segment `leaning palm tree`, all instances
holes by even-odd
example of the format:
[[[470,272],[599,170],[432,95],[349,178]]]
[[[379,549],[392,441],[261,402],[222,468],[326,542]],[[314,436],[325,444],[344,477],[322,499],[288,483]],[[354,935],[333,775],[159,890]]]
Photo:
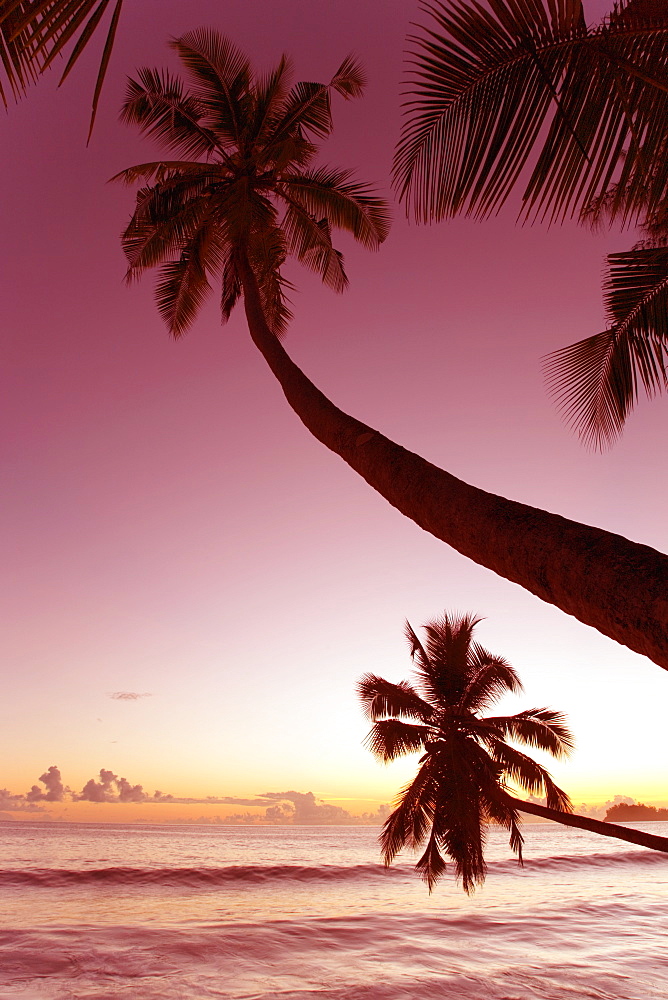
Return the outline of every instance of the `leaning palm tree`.
[[[628,252],[609,256],[606,286],[608,329],[551,355],[546,366],[552,390],[568,419],[587,442],[600,446],[618,436],[642,386],[651,395],[668,386],[668,256],[664,242],[655,240],[656,218],[665,218],[668,204],[668,6],[664,0],[621,0],[599,26],[587,27],[581,0],[488,0],[488,7],[469,0],[423,3],[428,20],[422,34],[411,37],[413,61],[404,129],[395,158],[395,183],[410,213],[425,223],[464,213],[479,219],[495,214],[518,185],[523,192],[521,216],[556,221],[579,214],[584,221],[616,220],[645,226],[645,240]]]
[[[156,302],[171,334],[179,338],[190,326],[214,279],[222,289],[221,312],[224,321],[242,296],[251,338],[278,380],[290,406],[312,434],[346,462],[397,509],[461,553],[668,668],[668,558],[644,545],[480,490],[439,469],[337,408],[290,359],[279,339],[290,317],[281,267],[289,253],[321,275],[326,284],[341,291],[347,282],[341,255],[332,245],[332,229],[345,229],[366,247],[376,248],[388,232],[385,204],[345,171],[314,165],[318,141],[332,130],[330,94],[356,98],[363,88],[358,64],[348,58],[328,85],[302,82],[290,88],[287,59],[265,78],[254,77],[247,58],[217,33],[200,29],[172,42],[192,82],[191,91],[166,71],[143,69],[130,85],[122,116],[181,159],[160,159],[123,170],[116,178],[139,187],[134,214],[123,235],[130,281],[153,267],[159,268]]]
[[[582,828],[661,851],[668,851],[668,839],[571,814],[569,795],[556,786],[546,769],[507,741],[524,744],[562,758],[570,753],[574,742],[561,714],[545,708],[532,708],[511,716],[480,716],[483,711],[505,694],[523,690],[517,674],[507,661],[488,652],[473,639],[473,630],[480,620],[471,615],[448,616],[425,625],[426,640],[424,645],[407,622],[406,627],[418,685],[404,681],[396,684],[369,673],[359,682],[359,694],[373,726],[366,741],[372,752],[386,763],[408,753],[423,751],[417,776],[400,794],[397,807],[386,820],[380,838],[384,862],[388,866],[402,848],[426,846],[415,867],[431,889],[447,868],[444,853],[455,863],[455,873],[468,894],[485,881],[484,850],[488,823],[497,823],[509,830],[511,847],[521,863],[523,838],[519,826],[519,812],[524,811],[571,826]],[[546,806],[516,798],[512,786],[546,797]]]
[[[23,94],[30,83],[51,66],[54,60],[69,50],[69,57],[62,74],[60,82],[64,81],[104,19],[110,0],[0,0],[0,59],[8,85],[15,98]],[[111,54],[124,0],[115,0],[103,49],[92,101],[89,138],[93,128],[100,96]],[[0,100],[7,106],[7,94],[0,77]]]

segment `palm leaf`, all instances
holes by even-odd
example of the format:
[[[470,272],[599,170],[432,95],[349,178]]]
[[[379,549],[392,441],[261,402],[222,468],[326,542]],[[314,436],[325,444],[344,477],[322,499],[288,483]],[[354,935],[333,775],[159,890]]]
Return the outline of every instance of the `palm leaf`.
[[[149,136],[168,148],[176,150],[187,156],[208,156],[220,149],[215,136],[201,124],[203,110],[196,98],[184,91],[181,81],[165,71],[143,68],[138,71],[138,80],[129,79],[124,103],[121,110],[120,119],[124,123],[137,125],[142,133]]]
[[[263,205],[262,199],[254,199],[252,205],[255,210],[255,225],[249,239],[248,248],[248,259],[257,281],[264,315],[270,329],[277,337],[281,337],[286,331],[292,316],[286,292],[293,291],[294,287],[280,272],[286,258],[286,241],[281,228],[262,218],[265,213],[270,219],[274,214],[272,205]],[[258,215],[262,221],[258,223],[257,219]]]
[[[651,396],[668,386],[667,366],[668,348],[668,247],[636,249],[608,256],[609,272],[605,287],[608,318],[612,325],[609,329],[548,355],[545,366],[546,377],[551,392],[567,420],[586,443],[599,447],[608,444],[621,433],[627,416],[638,398],[639,385]]]
[[[212,29],[200,28],[176,39],[171,43],[189,72],[193,85],[193,93],[206,111],[209,124],[223,140],[237,146],[241,144],[245,128],[243,99],[247,97],[252,80],[249,60],[231,41]]]
[[[300,82],[294,86],[286,99],[282,114],[275,124],[275,140],[280,142],[290,136],[294,136],[296,131],[311,133],[318,138],[325,138],[331,133],[333,126],[331,110],[330,90],[334,90],[346,99],[356,98],[362,95],[366,80],[361,66],[353,56],[347,56],[328,85],[312,82]]]
[[[548,807],[571,812],[570,797],[555,784],[547,770],[531,758],[498,739],[493,746],[491,751],[494,759],[503,769],[504,774],[530,794],[537,795],[543,794],[547,795]]]
[[[549,753],[556,757],[567,757],[574,748],[574,738],[566,724],[564,714],[544,708],[532,708],[508,717],[487,717],[484,721],[505,736],[513,740]]]
[[[414,780],[401,791],[396,807],[384,823],[379,839],[384,865],[389,866],[398,853],[405,847],[418,848],[424,839],[434,814],[434,778],[431,765],[427,762],[419,770]]]
[[[351,181],[352,172],[323,166],[311,171],[287,173],[281,178],[281,186],[290,200],[298,202],[315,218],[326,218],[332,227],[351,233],[355,239],[368,249],[376,250],[388,235],[390,223],[387,205],[382,199],[374,195],[373,189],[365,185]]]
[[[373,721],[386,716],[398,716],[428,722],[432,714],[432,707],[419,696],[416,690],[407,682],[393,683],[368,672],[358,681],[358,693],[363,705],[366,716]]]
[[[460,699],[458,707],[475,713],[486,707],[508,692],[518,693],[522,691],[522,685],[516,671],[505,659],[491,655],[476,642],[472,642],[469,656],[470,668],[470,676]]]
[[[209,256],[210,245],[215,239],[215,228],[205,221],[199,228],[188,246],[184,248],[178,261],[171,261],[163,265],[160,270],[160,276],[156,289],[156,299],[159,311],[173,336],[178,339],[188,330],[211,289],[207,277],[206,263]]]
[[[276,123],[282,115],[292,74],[292,62],[286,55],[282,55],[278,64],[272,71],[256,80],[254,90],[254,113],[245,130],[245,135],[248,142],[262,144],[270,149],[270,142]]]
[[[223,264],[222,270],[221,293],[221,300],[220,304],[222,321],[227,322],[242,293],[241,281],[237,270],[234,252],[230,251]]]
[[[122,237],[122,245],[129,264],[127,277],[129,281],[139,277],[144,270],[158,265],[171,258],[180,256],[194,238],[210,209],[209,203],[201,197],[202,189],[207,183],[207,176],[193,171],[172,179],[170,183],[141,189],[137,195],[136,209]]]
[[[518,856],[518,864],[523,865],[523,846],[524,840],[520,827],[520,819],[518,809],[514,807],[508,795],[504,791],[500,791],[496,794],[488,795],[486,806],[488,819],[506,828],[510,832],[509,843],[511,848]]]
[[[365,739],[365,744],[377,758],[387,763],[401,756],[422,750],[425,744],[433,735],[433,730],[427,726],[416,726],[397,719],[385,719],[375,723]]]
[[[330,82],[329,87],[347,100],[361,97],[367,82],[366,75],[360,62],[354,55],[350,54],[343,61]]]
[[[157,184],[161,184],[177,171],[182,174],[186,171],[208,171],[211,175],[211,169],[207,164],[203,164],[198,161],[168,160],[160,160],[136,165],[123,170],[109,178],[109,183],[118,181],[131,186],[139,181],[153,180]]]
[[[121,12],[122,4],[122,0],[117,0],[112,17],[107,37],[105,43],[101,59],[95,86],[92,103],[91,116],[87,141],[89,142],[92,134],[100,98],[112,52]],[[66,74],[63,74],[63,80]]]
[[[4,0],[0,0],[0,57],[10,86],[16,98],[25,92],[27,85],[48,68],[56,57],[62,55],[70,42],[76,40],[61,78],[62,83],[89,43],[102,21],[110,0]],[[89,135],[92,131],[103,85],[111,55],[124,0],[116,0],[102,54],[93,96]],[[0,83],[0,97],[6,105],[5,93]]]
[[[428,838],[426,849],[415,865],[415,870],[427,884],[430,894],[437,881],[447,871],[447,863],[440,851],[438,827],[442,825],[443,819],[442,813],[437,810],[434,815],[431,831]],[[468,877],[464,887],[468,886]]]
[[[618,171],[628,198],[616,210],[628,220],[665,195],[668,168],[663,153],[668,112],[668,14],[664,3],[655,5],[655,16],[647,16],[645,5],[626,3],[600,27],[587,31],[579,0],[490,0],[489,10],[473,2],[454,0],[447,7],[436,0],[422,6],[430,21],[421,35],[412,36],[412,66],[404,127],[394,160],[394,183],[409,212],[421,221],[438,220],[462,212],[483,218],[499,210],[533,159],[535,163],[523,190],[524,216],[547,215],[551,220],[574,214],[605,191]],[[640,199],[640,178],[650,172],[655,181]]]

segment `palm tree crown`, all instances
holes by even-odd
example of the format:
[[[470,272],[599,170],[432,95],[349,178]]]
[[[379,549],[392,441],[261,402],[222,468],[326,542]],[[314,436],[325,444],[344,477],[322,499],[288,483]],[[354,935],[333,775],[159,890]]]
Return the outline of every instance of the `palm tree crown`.
[[[359,693],[368,716],[374,724],[366,740],[371,751],[385,763],[410,752],[424,751],[416,778],[399,794],[398,805],[385,822],[380,839],[384,861],[387,866],[404,846],[416,849],[426,841],[426,848],[415,867],[431,889],[446,868],[445,854],[454,862],[456,874],[468,894],[485,879],[484,850],[487,824],[494,821],[509,830],[511,847],[522,861],[522,842],[517,805],[508,792],[512,782],[531,794],[547,796],[547,808],[570,813],[570,800],[540,764],[508,743],[508,739],[549,752],[557,758],[569,754],[574,742],[561,714],[545,708],[529,709],[512,716],[481,717],[480,713],[507,692],[521,692],[522,686],[514,669],[503,659],[489,653],[472,638],[479,620],[468,614],[459,617],[447,615],[424,626],[427,640],[422,644],[408,622],[406,630],[417,677],[417,687],[404,681],[396,684],[369,673],[359,682]]]
[[[121,117],[185,159],[155,161],[128,168],[115,177],[130,184],[145,183],[138,191],[135,211],[122,240],[129,263],[128,280],[139,276],[146,268],[160,267],[157,295],[158,307],[171,332],[178,337],[189,327],[210,287],[209,276],[222,282],[221,313],[225,322],[242,293],[244,265],[249,263],[258,286],[264,316],[274,334],[284,333],[290,314],[285,295],[290,286],[280,273],[287,256],[293,256],[338,292],[348,284],[341,255],[332,245],[332,229],[344,229],[367,248],[376,249],[389,232],[386,204],[345,170],[313,165],[318,141],[332,131],[330,99],[332,91],[347,99],[361,95],[365,81],[359,64],[349,56],[328,84],[302,82],[290,86],[291,67],[285,56],[267,76],[254,76],[247,58],[226,39],[213,30],[199,29],[171,42],[181,59],[193,85],[189,91],[166,71],[143,69],[130,82]]]

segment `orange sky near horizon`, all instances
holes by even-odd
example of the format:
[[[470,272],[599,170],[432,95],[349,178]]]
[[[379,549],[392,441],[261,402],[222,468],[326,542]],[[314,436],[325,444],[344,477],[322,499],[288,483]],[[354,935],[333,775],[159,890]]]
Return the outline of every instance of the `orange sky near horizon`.
[[[578,744],[570,762],[544,762],[575,803],[600,804],[622,794],[656,805],[668,803],[665,734],[667,672],[455,553],[400,515],[307,433],[288,407],[248,336],[240,309],[221,330],[214,298],[183,342],[170,342],[154,305],[152,278],[127,289],[118,236],[132,209],[132,193],[106,181],[123,167],[153,158],[156,147],[116,121],[127,77],[138,65],[178,67],[165,40],[204,23],[220,28],[265,69],[290,52],[298,79],[326,79],[352,49],[366,66],[369,82],[363,101],[335,104],[335,130],[321,161],[353,167],[390,197],[389,171],[399,126],[405,39],[419,13],[417,1],[385,0],[380,47],[377,10],[345,0],[257,5],[241,0],[172,0],[127,5],[91,145],[85,139],[98,51],[92,51],[60,90],[48,77],[4,117],[3,232],[7,256],[3,281],[3,467],[7,484],[3,533],[3,676],[0,702],[1,786],[22,797],[50,765],[77,794],[103,767],[141,787],[185,798],[242,798],[293,789],[359,813],[390,801],[415,770],[414,757],[384,768],[362,746],[368,726],[356,700],[355,683],[368,670],[397,681],[411,675],[402,621],[418,626],[447,609],[480,613],[479,642],[517,667],[526,692],[501,704],[505,712],[546,705],[566,713]],[[512,208],[485,225],[463,220],[431,228],[409,225],[395,205],[393,233],[377,255],[341,241],[352,286],[340,298],[293,268],[295,318],[285,342],[293,358],[338,405],[443,468],[480,487],[668,550],[665,499],[666,400],[642,401],[618,444],[604,455],[586,452],[564,426],[541,385],[540,356],[604,328],[600,281],[604,256],[633,244],[630,233],[591,233],[572,224],[554,229],[515,227]],[[72,802],[37,802],[53,815],[132,823],[149,812],[164,821],[239,810],[234,805]],[[607,7],[589,4],[593,20]]]

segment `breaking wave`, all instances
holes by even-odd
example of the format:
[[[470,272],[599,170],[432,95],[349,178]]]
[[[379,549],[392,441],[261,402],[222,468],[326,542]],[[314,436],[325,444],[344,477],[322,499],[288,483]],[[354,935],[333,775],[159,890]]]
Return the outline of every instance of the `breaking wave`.
[[[326,865],[237,865],[218,867],[106,867],[84,869],[46,868],[33,868],[22,870],[0,869],[0,886],[59,888],[68,886],[101,884],[131,886],[151,886],[203,888],[221,886],[260,884],[280,882],[354,882],[403,877],[412,872],[411,864],[401,864],[386,868],[378,863],[346,866]],[[663,866],[668,865],[668,855],[646,849],[617,853],[600,853],[584,856],[572,855],[525,859],[524,870],[528,872],[568,871],[605,868]],[[489,874],[517,871],[517,860],[510,859],[489,863]]]

